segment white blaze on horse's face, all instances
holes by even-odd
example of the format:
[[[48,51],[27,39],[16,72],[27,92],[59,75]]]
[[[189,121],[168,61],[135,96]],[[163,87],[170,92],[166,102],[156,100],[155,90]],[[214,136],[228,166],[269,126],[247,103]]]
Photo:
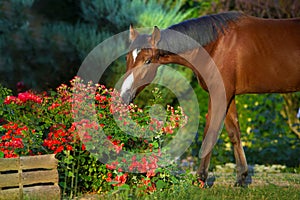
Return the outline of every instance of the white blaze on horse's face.
[[[127,91],[131,89],[134,81],[134,77],[132,72],[124,81],[121,88],[121,91],[120,94],[122,98],[123,96]]]
[[[135,49],[132,51],[133,63],[134,63],[138,55],[141,50],[139,49]]]

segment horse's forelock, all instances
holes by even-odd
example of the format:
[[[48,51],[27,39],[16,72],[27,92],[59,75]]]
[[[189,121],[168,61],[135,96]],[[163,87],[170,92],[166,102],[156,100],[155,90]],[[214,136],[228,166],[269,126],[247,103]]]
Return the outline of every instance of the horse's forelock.
[[[132,43],[129,48],[130,50],[131,51],[135,49],[140,49],[151,48],[151,44],[150,44],[148,39],[149,39],[150,36],[145,34],[141,35],[139,35]]]

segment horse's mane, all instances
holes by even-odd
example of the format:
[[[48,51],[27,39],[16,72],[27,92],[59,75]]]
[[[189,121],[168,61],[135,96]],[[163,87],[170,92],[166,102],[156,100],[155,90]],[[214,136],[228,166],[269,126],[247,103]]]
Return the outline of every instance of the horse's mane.
[[[158,47],[163,50],[168,50],[174,53],[180,53],[194,48],[199,45],[204,46],[216,40],[221,33],[224,34],[226,29],[227,29],[230,22],[234,22],[238,20],[241,16],[245,15],[241,12],[232,11],[232,12],[221,13],[219,14],[209,15],[198,18],[190,19],[182,22],[178,24],[173,25],[166,29],[161,31],[161,39],[159,43],[158,42]],[[192,38],[193,40],[189,39]]]

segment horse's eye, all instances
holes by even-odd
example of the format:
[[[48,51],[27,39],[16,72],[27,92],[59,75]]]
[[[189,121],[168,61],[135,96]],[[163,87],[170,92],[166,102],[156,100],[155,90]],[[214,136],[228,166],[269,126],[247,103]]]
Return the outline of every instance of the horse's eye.
[[[151,59],[147,59],[145,62],[145,64],[150,64],[151,63]]]

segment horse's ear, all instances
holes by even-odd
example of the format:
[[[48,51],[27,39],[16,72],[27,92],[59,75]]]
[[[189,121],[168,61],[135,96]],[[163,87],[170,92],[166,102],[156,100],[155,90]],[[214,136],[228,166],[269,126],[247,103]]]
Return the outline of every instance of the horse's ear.
[[[161,34],[159,28],[156,26],[154,26],[154,28],[151,38],[151,42],[152,46],[157,47],[157,45],[161,38]]]
[[[157,47],[157,45],[160,40],[160,31],[158,27],[156,26],[154,26],[154,28],[151,38],[151,43],[153,47]]]
[[[129,38],[129,39],[131,42],[134,41],[139,34],[134,28],[132,24],[130,24],[129,33],[130,31]]]

